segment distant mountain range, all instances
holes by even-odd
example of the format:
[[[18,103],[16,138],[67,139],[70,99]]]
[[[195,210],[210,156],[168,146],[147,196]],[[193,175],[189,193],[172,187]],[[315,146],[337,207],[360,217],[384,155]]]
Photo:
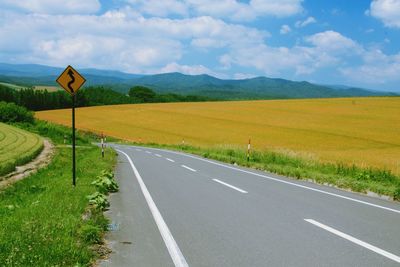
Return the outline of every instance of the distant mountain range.
[[[117,91],[125,93],[132,87],[136,85],[147,86],[160,93],[175,93],[189,95],[196,95],[222,99],[266,99],[289,98],[313,98],[336,97],[371,96],[397,96],[398,94],[387,92],[379,92],[360,88],[356,88],[340,85],[321,85],[310,83],[305,81],[299,82],[282,79],[278,79],[263,77],[258,77],[249,79],[235,80],[223,80],[207,75],[187,75],[179,73],[172,73],[149,75],[141,75],[125,73],[118,71],[91,69],[79,69],[79,71],[87,80],[86,86],[95,85],[101,85],[108,86]],[[13,64],[0,63],[0,82],[4,82],[30,86],[35,85],[56,85],[55,80],[63,70],[63,68],[52,67],[34,64],[21,64],[17,65]]]

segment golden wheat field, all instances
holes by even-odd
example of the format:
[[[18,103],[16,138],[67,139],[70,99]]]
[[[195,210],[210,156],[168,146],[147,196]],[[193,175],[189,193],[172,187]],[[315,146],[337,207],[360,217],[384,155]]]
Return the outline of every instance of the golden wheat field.
[[[390,169],[396,173],[400,173],[400,97],[384,98],[358,98],[295,100],[279,100],[188,103],[147,104],[104,106],[77,109],[76,118],[77,128],[88,130],[132,141],[177,144],[185,140],[186,144],[205,146],[230,145],[247,147],[248,138],[251,138],[252,148],[259,150],[268,149],[284,151],[326,162],[340,162],[367,167],[371,166]],[[37,118],[67,125],[71,125],[71,110],[53,110],[35,113]]]

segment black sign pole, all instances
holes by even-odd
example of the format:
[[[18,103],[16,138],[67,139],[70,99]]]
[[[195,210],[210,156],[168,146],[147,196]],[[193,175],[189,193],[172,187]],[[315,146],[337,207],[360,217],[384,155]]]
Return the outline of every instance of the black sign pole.
[[[69,93],[72,97],[72,173],[73,183],[72,183],[75,188],[76,184],[76,150],[75,129],[75,112],[76,98],[76,94],[79,89],[86,81],[84,77],[83,77],[76,71],[70,66],[68,66],[57,79],[57,83]],[[76,86],[72,87],[73,83]]]
[[[72,165],[73,183],[74,188],[76,185],[76,171],[75,152],[75,93],[72,97],[72,162],[73,160]]]

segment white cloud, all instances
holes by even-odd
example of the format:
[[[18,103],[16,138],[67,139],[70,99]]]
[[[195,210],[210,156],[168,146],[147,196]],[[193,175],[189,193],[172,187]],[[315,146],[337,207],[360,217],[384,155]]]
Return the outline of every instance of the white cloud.
[[[365,47],[348,37],[334,31],[324,31],[299,39],[296,45],[290,47],[269,45],[270,34],[266,31],[208,16],[191,17],[192,7],[185,9],[178,6],[165,12],[155,9],[150,11],[158,17],[144,16],[134,6],[108,11],[103,14],[92,14],[80,13],[75,8],[74,14],[64,13],[43,14],[39,12],[25,12],[9,7],[0,10],[0,36],[8,36],[0,39],[0,62],[37,63],[59,66],[71,64],[77,67],[91,67],[113,69],[137,73],[172,72],[176,71],[188,74],[208,74],[223,78],[229,73],[236,79],[251,77],[248,73],[253,71],[258,74],[293,79],[307,79],[320,71],[329,70],[344,79],[362,81],[364,76],[370,77],[371,81],[399,81],[398,75],[400,58],[399,54],[387,55],[380,50]],[[251,1],[247,3],[230,0],[221,0],[221,5],[232,5],[231,13],[235,15],[236,5],[246,5],[249,11],[257,2]],[[194,5],[209,1],[191,0],[184,1],[168,0]],[[284,34],[291,30],[288,25],[282,25],[280,33]],[[175,19],[161,17],[170,12],[183,16],[173,16]],[[213,12],[199,7],[196,12]],[[218,16],[225,12],[216,8],[215,11]],[[243,13],[241,19],[248,16]],[[142,0],[131,0],[137,2]]]
[[[138,73],[144,73],[155,66],[160,66],[168,62],[181,59],[182,53],[182,49],[180,43],[175,41],[162,39],[150,39],[140,38],[127,40],[116,37],[106,37],[86,35],[82,35],[74,38],[59,39],[55,41],[52,40],[39,42],[35,45],[27,59],[37,63],[43,63],[57,66],[71,64],[78,66],[121,69],[126,71]],[[129,42],[135,42],[134,46]]]
[[[400,68],[400,53],[392,55],[388,55],[384,54],[381,50],[378,49],[374,50],[365,51],[362,57],[363,63],[359,66],[343,68],[339,69],[348,79],[362,83],[375,84],[383,84],[393,82],[395,81],[400,82],[400,76],[399,78]]]
[[[223,47],[227,45],[227,43],[225,40],[208,38],[198,38],[192,40],[191,45],[196,47],[203,48],[219,48]]]
[[[257,77],[257,76],[253,74],[243,73],[235,73],[234,75],[234,79],[238,80],[249,79]]]
[[[263,42],[264,38],[269,36],[269,33],[252,28],[236,24],[230,24],[218,19],[206,16],[199,17],[184,19],[169,19],[151,18],[147,19],[143,18],[139,20],[140,25],[137,26],[142,27],[142,34],[146,33],[153,36],[155,33],[164,35],[169,37],[181,39],[206,39],[221,40],[227,43],[231,43],[235,42],[239,43],[248,42]]]
[[[354,50],[349,52],[356,52],[359,48],[356,42],[351,39],[344,36],[337,32],[333,31],[324,31],[326,32],[321,32],[305,38],[306,41],[326,51],[347,51],[351,49]]]
[[[223,54],[223,55],[219,57],[219,62],[221,65],[223,69],[230,69],[232,65],[233,61],[230,55],[228,54]]]
[[[382,20],[385,25],[385,26],[390,27],[400,28],[400,0],[373,0],[370,5],[370,10],[366,13],[378,19]]]
[[[193,47],[210,49],[219,48],[227,49],[233,45],[245,46],[252,43],[262,43],[269,34],[259,30],[235,24],[230,24],[218,19],[207,17],[202,17],[179,19],[157,18],[145,18],[130,8],[126,8],[119,10],[110,11],[100,15],[53,15],[25,14],[9,12],[0,12],[3,22],[0,26],[0,35],[9,37],[0,39],[0,61],[11,62],[30,62],[53,65],[59,65],[73,64],[82,67],[112,68],[132,72],[145,73],[151,70],[158,70],[170,63],[181,60],[185,52]]]
[[[307,75],[326,67],[339,66],[346,63],[346,57],[356,55],[361,55],[363,49],[354,41],[344,36],[337,32],[331,31],[325,31],[305,38],[306,43],[311,45],[297,45],[293,47],[272,47],[262,43],[244,46],[234,46],[231,51],[220,58],[220,62],[227,68],[233,65],[240,65],[246,67],[253,67],[263,72],[269,76],[280,76],[283,72],[287,73],[290,72],[294,75]]]
[[[337,8],[333,8],[330,12],[331,14],[335,16],[338,15],[342,14],[342,11],[341,10]]]
[[[174,62],[167,64],[165,67],[161,68],[160,73],[165,73],[178,72],[191,75],[208,74],[212,74],[213,72],[209,69],[206,67],[202,65],[191,65],[193,66],[185,65],[181,65],[175,62]]]
[[[205,74],[222,79],[227,79],[230,77],[229,76],[223,73],[213,71],[205,66],[200,64],[201,65],[187,65],[183,64],[183,65],[179,64],[177,62],[173,62],[169,63],[160,69],[150,71],[153,73],[166,73],[177,72],[189,75],[200,75]]]
[[[303,0],[280,0],[279,2],[274,0],[252,0],[247,3],[241,1],[231,0],[221,0],[217,1],[213,0],[167,0],[163,1],[157,0],[128,0],[126,1],[134,6],[134,7],[147,14],[158,16],[166,16],[170,14],[186,15],[190,14],[204,16],[209,16],[217,18],[223,18],[235,21],[247,21],[256,19],[258,17],[266,16],[287,17],[297,14],[303,11],[302,4]]]
[[[251,0],[250,2],[250,6],[259,13],[261,14],[268,15],[272,15],[280,17],[291,16],[302,12],[303,10],[301,3],[304,1],[302,0],[282,0],[278,1],[272,0]]]
[[[285,24],[286,25],[282,25],[280,29],[280,34],[284,35],[290,32],[291,30],[290,26]]]
[[[264,44],[260,44],[253,47],[247,47],[237,48],[228,55],[231,59],[231,64],[235,64],[247,67],[252,67],[260,70],[268,76],[280,76],[282,71],[294,71],[296,74],[299,70],[303,73],[303,66],[312,63],[313,59],[306,51],[299,47],[290,48],[284,47],[271,47]],[[301,67],[301,69],[297,68]]]
[[[85,14],[94,13],[98,11],[101,6],[99,0],[28,0],[24,1],[6,0],[0,0],[0,4],[2,7],[24,11],[24,12],[46,14]]]
[[[134,5],[138,5],[140,6],[140,10],[141,12],[155,16],[165,17],[171,14],[184,15],[188,14],[188,8],[186,4],[184,2],[176,0],[161,0],[163,1],[157,0],[128,0],[127,2],[132,4]]]
[[[95,42],[85,37],[74,37],[76,38],[60,39],[56,41],[51,40],[39,42],[34,48],[36,53],[43,56],[51,58],[56,61],[74,60],[75,58],[84,59],[89,56],[94,52],[94,48]],[[98,40],[103,42],[106,40]]]
[[[211,0],[186,0],[185,2],[190,9],[196,14],[210,16],[220,18],[229,18],[233,20],[250,20],[254,19],[257,15],[248,4],[241,3],[234,0],[221,0],[217,1]]]
[[[297,28],[301,28],[306,27],[306,26],[317,22],[315,18],[313,17],[308,17],[306,20],[302,21],[298,21],[295,23],[295,27]]]

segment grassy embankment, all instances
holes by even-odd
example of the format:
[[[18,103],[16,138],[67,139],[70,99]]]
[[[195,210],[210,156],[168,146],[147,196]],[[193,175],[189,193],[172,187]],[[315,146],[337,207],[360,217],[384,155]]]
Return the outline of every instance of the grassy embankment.
[[[361,192],[370,191],[399,198],[400,190],[400,98],[396,97],[378,98],[316,99],[259,101],[217,102],[128,105],[123,105],[81,108],[77,110],[77,127],[83,129],[142,144],[149,143],[165,144],[171,147],[179,147],[183,140],[191,147],[184,147],[188,151],[212,158],[246,165],[245,154],[248,138],[251,137],[253,152],[250,166],[303,179],[312,179],[322,183],[327,183]],[[37,112],[37,118],[68,125],[69,121],[69,110],[64,110]]]
[[[108,222],[101,212],[92,209],[88,212],[88,196],[96,191],[95,187],[91,184],[103,169],[111,170],[115,162],[115,153],[107,150],[105,160],[101,159],[99,149],[91,144],[93,140],[91,136],[78,133],[77,144],[81,147],[77,147],[77,186],[73,189],[71,179],[71,148],[63,145],[64,134],[70,137],[70,129],[41,122],[37,122],[33,125],[27,124],[19,126],[28,130],[49,138],[56,144],[56,152],[52,162],[46,167],[27,178],[0,192],[0,265],[9,266],[88,266],[97,255],[92,246],[99,242]],[[91,214],[87,219],[83,219],[83,213]]]
[[[35,134],[30,133],[21,129],[13,127],[4,123],[0,123],[0,177],[15,170],[16,166],[25,164],[33,159],[42,151],[43,147],[43,142],[42,138]]]

